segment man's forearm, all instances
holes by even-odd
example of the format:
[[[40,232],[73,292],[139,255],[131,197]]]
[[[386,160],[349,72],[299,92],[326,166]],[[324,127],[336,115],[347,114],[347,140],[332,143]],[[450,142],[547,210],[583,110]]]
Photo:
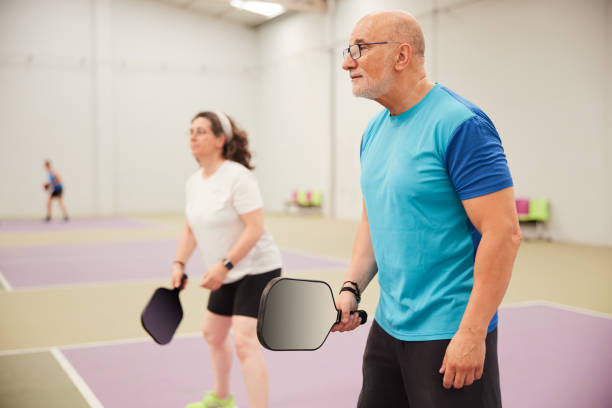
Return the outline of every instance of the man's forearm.
[[[483,233],[476,255],[474,270],[474,283],[471,295],[458,331],[468,331],[474,334],[486,336],[489,323],[502,301],[508,287],[514,263],[521,239],[519,230]]]
[[[368,222],[367,219],[360,222],[353,247],[352,256],[345,280],[353,281],[357,283],[361,292],[363,292],[371,280],[377,274],[377,266],[372,246]]]

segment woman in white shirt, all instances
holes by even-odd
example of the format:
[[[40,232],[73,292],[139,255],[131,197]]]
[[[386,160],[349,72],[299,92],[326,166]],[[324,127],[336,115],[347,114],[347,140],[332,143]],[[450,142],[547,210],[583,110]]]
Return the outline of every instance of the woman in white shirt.
[[[197,245],[200,249],[208,268],[199,286],[211,290],[202,331],[209,347],[215,378],[214,390],[205,394],[203,401],[189,404],[188,408],[222,407],[227,408],[236,407],[228,388],[233,353],[228,334],[230,327],[245,381],[250,408],[264,408],[268,406],[269,385],[267,368],[256,334],[257,315],[261,293],[271,279],[280,276],[281,268],[280,252],[264,225],[263,204],[256,180],[251,170],[247,136],[225,113],[209,111],[198,113],[191,122],[190,149],[201,168],[188,178],[186,185],[186,209],[187,223],[180,237],[172,272],[172,286],[179,287],[183,276],[185,264]]]

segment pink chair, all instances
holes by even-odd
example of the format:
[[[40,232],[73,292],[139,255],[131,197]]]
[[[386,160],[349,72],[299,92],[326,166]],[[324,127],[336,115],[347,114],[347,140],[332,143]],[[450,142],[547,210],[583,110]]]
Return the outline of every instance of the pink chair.
[[[529,215],[529,199],[519,198],[517,199],[516,200],[516,204],[517,212],[519,220],[524,220],[528,219]]]

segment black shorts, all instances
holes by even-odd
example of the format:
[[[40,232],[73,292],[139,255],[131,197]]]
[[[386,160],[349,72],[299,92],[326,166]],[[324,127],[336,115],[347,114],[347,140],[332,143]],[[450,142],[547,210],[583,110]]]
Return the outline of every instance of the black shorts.
[[[449,340],[419,341],[401,341],[389,335],[374,320],[368,337],[363,359],[363,383],[358,402],[358,408],[371,408],[390,407],[413,408],[501,408],[501,399],[497,351],[497,328],[486,336],[486,355],[482,378],[471,385],[458,389],[445,389],[442,384],[443,376],[439,372]]]
[[[63,188],[61,187],[57,188],[55,188],[51,193],[50,197],[54,198],[57,197],[61,197],[63,192]]]
[[[241,315],[257,318],[258,314],[260,299],[264,289],[269,281],[281,275],[281,268],[272,271],[260,274],[247,275],[238,281],[223,285],[218,289],[210,293],[207,309],[213,313],[226,316]]]

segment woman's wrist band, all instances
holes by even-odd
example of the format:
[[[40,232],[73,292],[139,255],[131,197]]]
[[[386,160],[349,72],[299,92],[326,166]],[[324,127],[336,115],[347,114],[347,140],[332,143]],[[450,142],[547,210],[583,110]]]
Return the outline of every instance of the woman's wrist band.
[[[353,293],[353,294],[355,297],[358,304],[360,303],[361,298],[358,289],[357,289],[347,286],[343,287],[342,287],[339,293],[341,294],[342,292],[347,291]]]
[[[232,262],[228,259],[227,258],[223,258],[222,261],[222,263],[228,271],[229,271],[234,268],[234,266]]]
[[[185,267],[185,263],[181,261],[177,260],[175,260],[174,259],[173,264],[178,264],[182,266],[183,267]]]

